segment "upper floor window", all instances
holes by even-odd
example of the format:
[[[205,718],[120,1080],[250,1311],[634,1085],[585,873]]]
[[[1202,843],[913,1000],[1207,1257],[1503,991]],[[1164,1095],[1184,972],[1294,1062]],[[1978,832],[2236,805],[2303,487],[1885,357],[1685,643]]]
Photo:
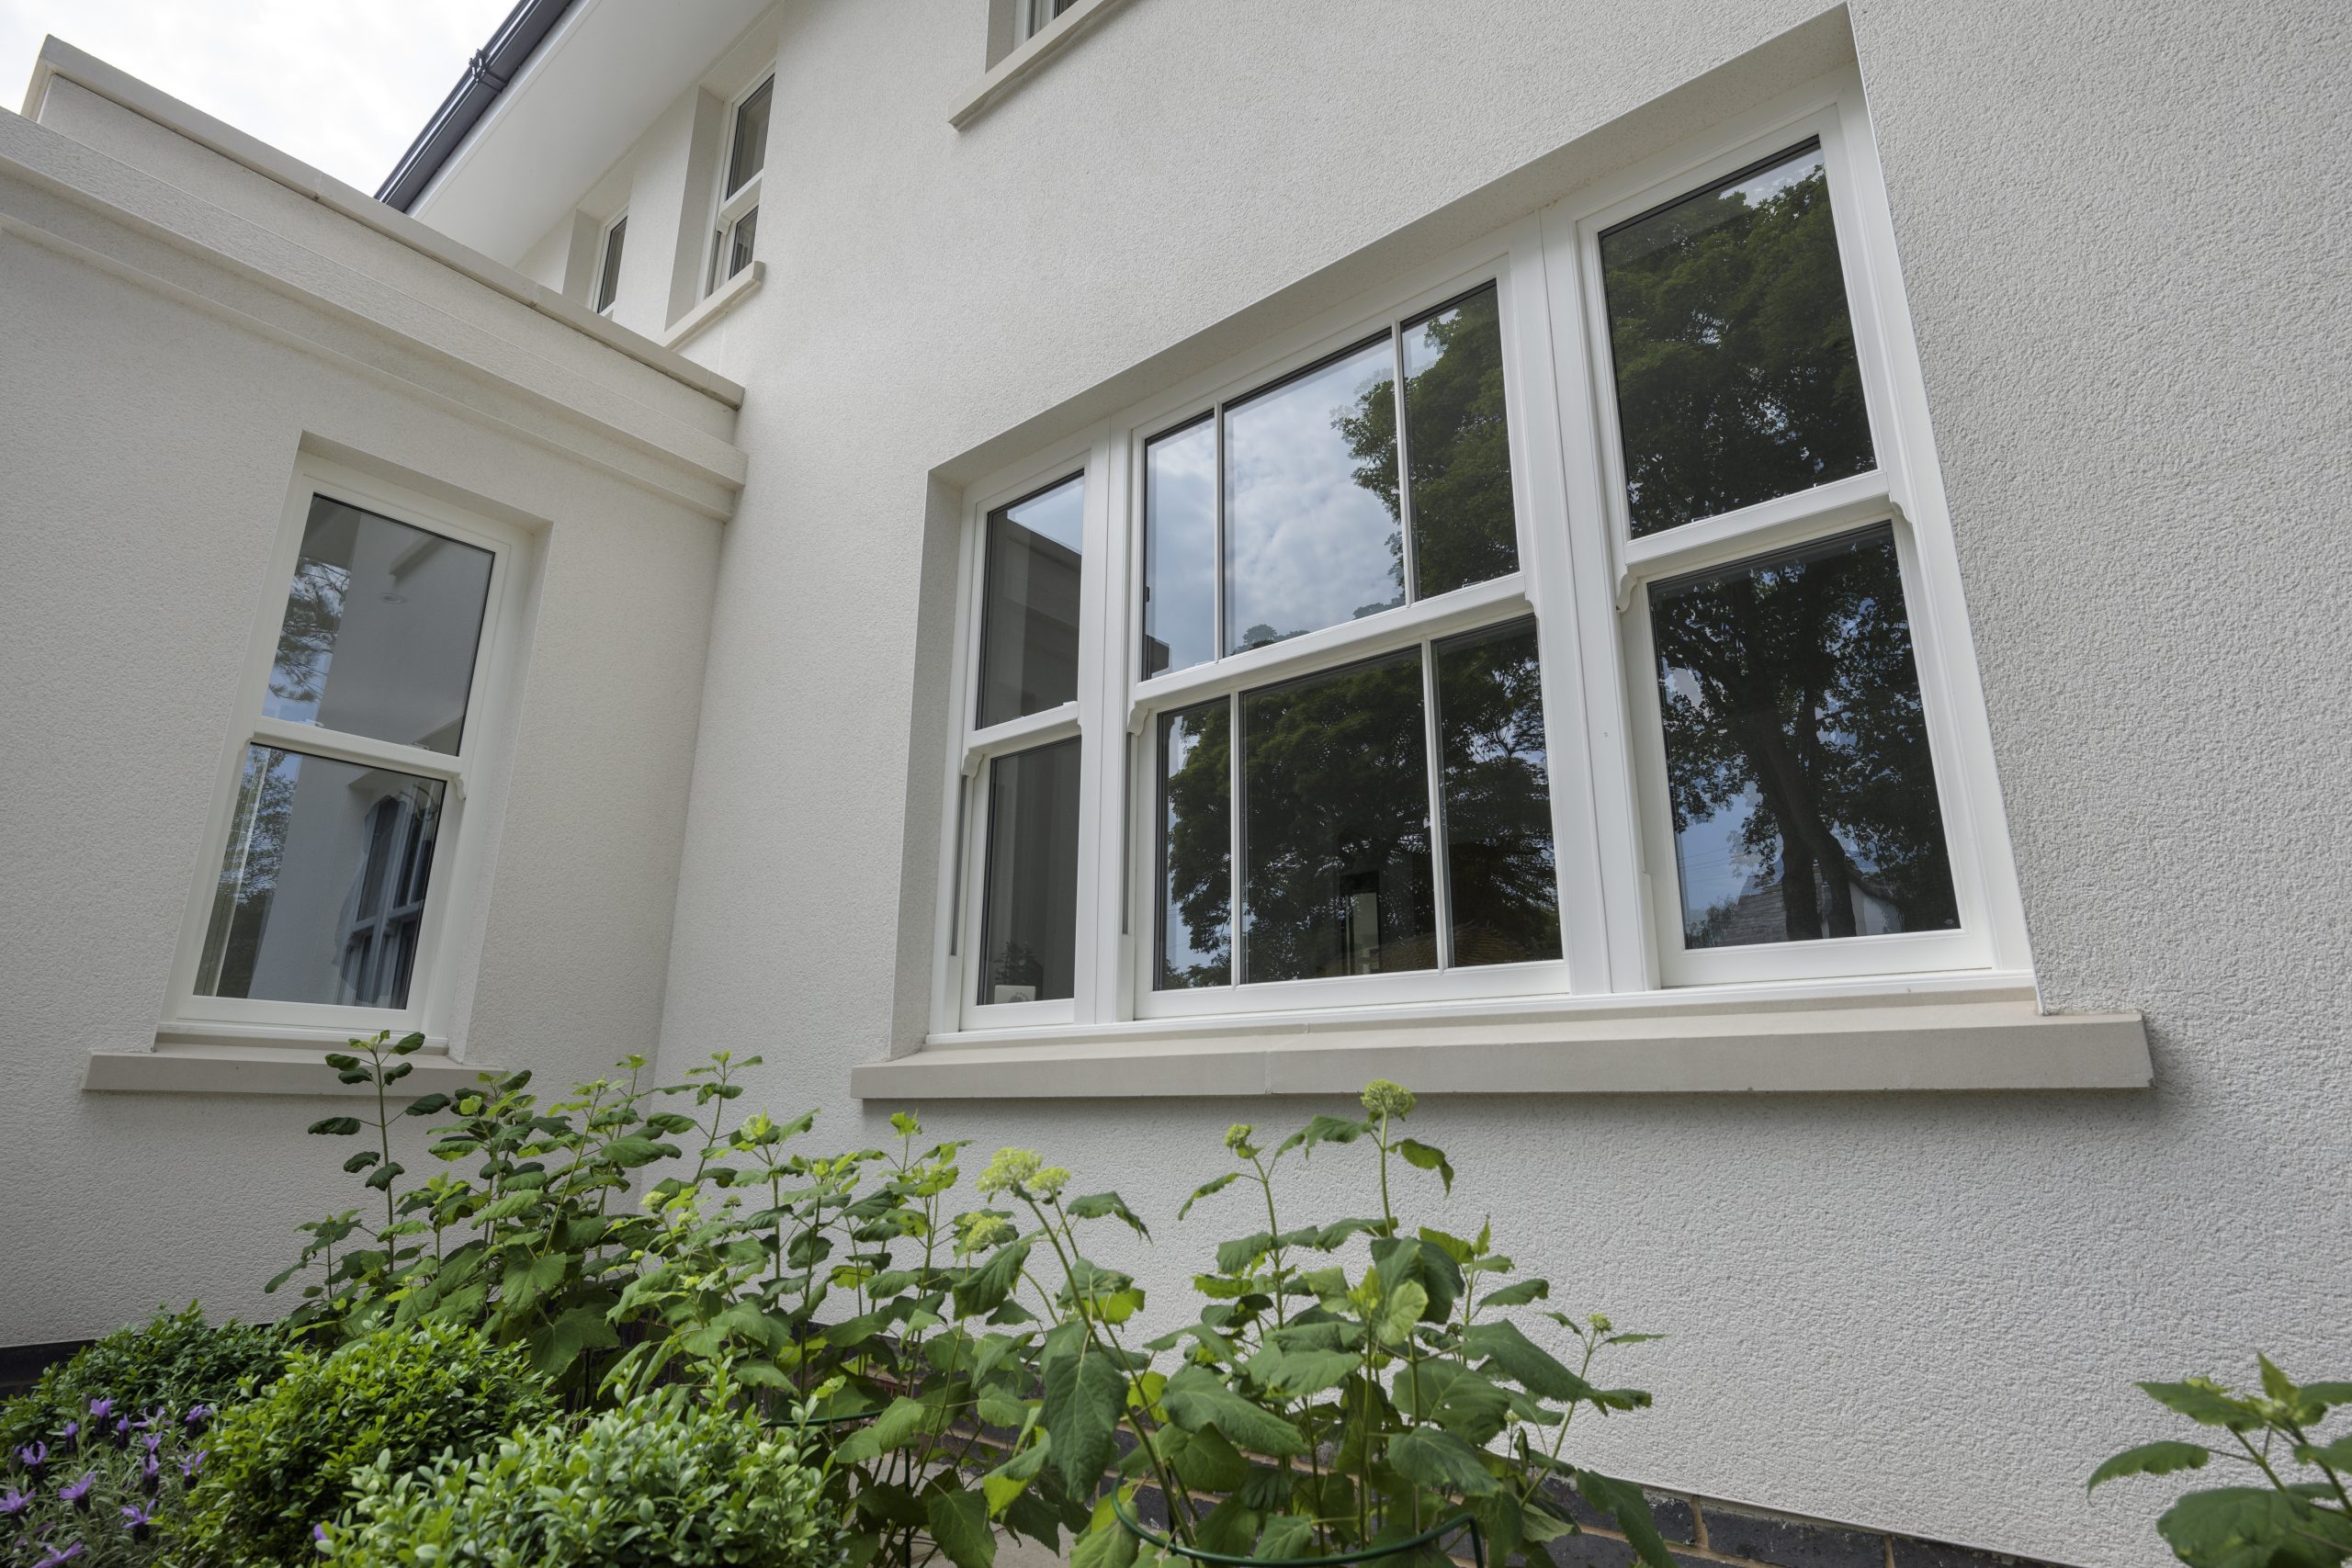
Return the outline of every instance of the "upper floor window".
[[[774,85],[770,76],[743,96],[729,109],[706,293],[743,270],[752,259],[759,217],[761,179],[766,156]]]
[[[1197,386],[1159,400],[975,493],[937,1028],[1075,1022],[1544,994],[1622,995],[1668,987],[2025,968],[2013,886],[1935,470],[1858,83],[1848,73],[1801,112],[1762,118],[1690,152],[1678,175],[1538,217]]]
[[[601,240],[596,268],[593,308],[600,314],[609,314],[616,300],[628,220],[625,212],[614,219],[605,230]]]
[[[257,640],[203,877],[191,905],[175,1010],[183,1021],[250,1022],[324,1029],[426,1028],[436,948],[446,932],[469,779],[480,776],[496,722],[501,636],[513,613],[514,541],[502,530],[418,505],[356,477],[322,467],[306,468],[295,493],[265,635]]]
[[[1077,0],[1013,0],[1015,7],[1015,35],[1012,40],[1016,46],[1041,32],[1056,19],[1077,4]]]

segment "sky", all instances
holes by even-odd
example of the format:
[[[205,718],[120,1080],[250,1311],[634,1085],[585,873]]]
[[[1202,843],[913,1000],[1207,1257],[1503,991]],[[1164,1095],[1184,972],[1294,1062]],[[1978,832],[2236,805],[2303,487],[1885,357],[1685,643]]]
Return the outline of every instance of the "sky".
[[[18,109],[44,35],[51,34],[364,191],[373,192],[509,9],[514,0],[0,0],[0,108]]]

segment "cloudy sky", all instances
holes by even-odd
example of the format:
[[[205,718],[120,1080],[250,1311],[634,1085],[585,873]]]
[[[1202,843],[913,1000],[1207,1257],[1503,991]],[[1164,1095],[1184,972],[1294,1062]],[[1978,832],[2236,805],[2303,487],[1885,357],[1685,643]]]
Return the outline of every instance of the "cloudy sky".
[[[18,108],[44,34],[54,35],[365,191],[373,191],[510,7],[514,0],[0,0],[0,107]]]

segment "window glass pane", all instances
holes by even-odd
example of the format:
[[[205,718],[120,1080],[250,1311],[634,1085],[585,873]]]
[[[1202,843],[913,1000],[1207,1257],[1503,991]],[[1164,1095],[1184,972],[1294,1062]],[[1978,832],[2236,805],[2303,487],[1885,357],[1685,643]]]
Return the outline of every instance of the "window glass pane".
[[[1892,529],[1884,525],[1697,579],[1652,588],[1651,600],[1686,944],[1697,948],[1951,929],[1959,922]]]
[[[1820,149],[1813,145],[1611,231],[1600,242],[1632,529],[1642,536],[1870,470],[1874,458]]]
[[[997,759],[989,766],[987,853],[981,924],[982,964],[978,998],[983,1004],[1068,998],[1073,995],[1080,745],[1076,739]]]
[[[1250,983],[1433,968],[1436,951],[1421,670],[1418,649],[1245,695],[1241,700],[1244,808],[1244,977]]]
[[[1404,602],[1401,536],[1397,519],[1394,350],[1386,336],[1226,410],[1227,562],[1226,650],[1239,651],[1393,607]]]
[[[986,727],[1064,705],[1077,698],[1083,482],[1081,475],[990,514],[988,523],[978,724]]]
[[[1212,421],[1204,420],[1151,441],[1146,448],[1145,543],[1142,668],[1146,676],[1200,664],[1215,658],[1216,485],[1216,433]]]
[[[438,781],[256,745],[248,748],[196,986],[198,995],[399,1009],[407,1006],[445,790]]]
[[[1557,959],[1563,954],[1535,623],[1530,620],[1434,645],[1453,965],[1469,966]]]
[[[1417,597],[1425,598],[1512,572],[1518,565],[1497,291],[1491,286],[1405,328],[1402,335]]]
[[[758,208],[753,208],[736,222],[729,235],[722,279],[730,278],[743,270],[752,258],[759,212]]]
[[[730,196],[763,168],[768,136],[773,88],[772,79],[748,96],[738,107],[729,151],[729,175],[726,193]]]
[[[1161,989],[1227,985],[1231,978],[1230,703],[1223,700],[1165,716],[1160,719],[1162,908],[1159,921],[1160,954],[1156,986]]]
[[[616,297],[617,282],[625,241],[627,219],[623,217],[615,220],[606,234],[594,307],[600,312],[610,307]]]
[[[322,496],[312,500],[263,706],[265,716],[451,754],[458,750],[491,573],[492,553]]]

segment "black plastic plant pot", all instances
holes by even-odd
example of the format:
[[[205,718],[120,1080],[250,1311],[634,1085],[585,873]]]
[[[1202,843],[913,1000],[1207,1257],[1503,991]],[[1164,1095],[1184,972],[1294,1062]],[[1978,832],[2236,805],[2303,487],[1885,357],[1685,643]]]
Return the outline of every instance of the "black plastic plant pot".
[[[1386,1564],[1393,1568],[1428,1549],[1438,1548],[1437,1556],[1453,1558],[1439,1543],[1459,1537],[1466,1537],[1473,1568],[1486,1568],[1483,1540],[1476,1520],[1467,1513],[1453,1516],[1408,1539],[1351,1551],[1313,1558],[1268,1558],[1216,1552],[1190,1546],[1148,1529],[1114,1493],[1112,1501],[1114,1514],[1122,1527],[1140,1542],[1165,1554],[1212,1568],[1345,1568],[1349,1565]]]

